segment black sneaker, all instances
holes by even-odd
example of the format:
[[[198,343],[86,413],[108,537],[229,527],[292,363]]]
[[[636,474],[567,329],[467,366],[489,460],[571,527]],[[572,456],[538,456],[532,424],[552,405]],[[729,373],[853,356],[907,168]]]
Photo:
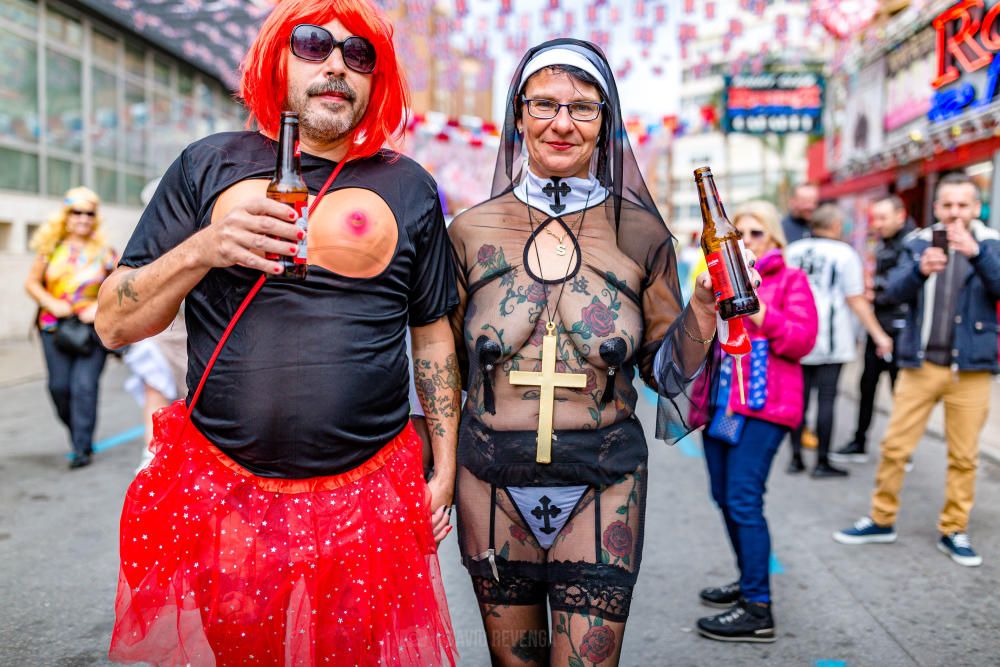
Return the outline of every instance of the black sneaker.
[[[717,587],[706,588],[700,591],[699,595],[701,602],[705,605],[710,607],[727,609],[731,607],[740,600],[741,593],[738,581],[733,583]]]
[[[705,637],[721,641],[770,643],[776,640],[774,624],[770,604],[751,603],[741,598],[736,605],[729,610],[719,615],[699,619],[697,623],[698,632]]]
[[[830,460],[839,463],[866,463],[869,459],[865,446],[856,442],[852,442],[830,454]]]
[[[850,474],[847,470],[835,467],[827,462],[822,461],[817,463],[811,474],[811,477],[816,479],[827,478],[833,478],[846,477]]]
[[[90,454],[83,453],[79,453],[73,455],[68,465],[69,469],[76,469],[88,466],[93,462]]]
[[[805,470],[805,466],[802,460],[801,456],[797,456],[793,455],[785,471],[790,474],[795,474],[803,472]]]

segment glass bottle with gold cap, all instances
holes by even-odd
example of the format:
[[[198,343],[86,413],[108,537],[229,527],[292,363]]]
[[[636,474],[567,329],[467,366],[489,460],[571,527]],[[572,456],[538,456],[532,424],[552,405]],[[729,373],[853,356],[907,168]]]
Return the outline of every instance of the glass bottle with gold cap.
[[[719,314],[723,320],[754,314],[759,311],[759,302],[750,280],[744,256],[744,247],[740,233],[727,217],[716,187],[710,167],[705,166],[694,170],[694,176],[699,196],[703,225],[701,244],[711,277]]]
[[[270,199],[286,204],[295,210],[297,217],[294,223],[303,232],[307,231],[308,223],[308,190],[302,176],[300,160],[299,135],[299,121],[298,114],[294,112],[282,112],[278,143],[275,174],[268,186],[266,196]],[[276,277],[298,280],[304,280],[307,275],[307,240],[301,240],[297,245],[297,253],[292,257],[268,254],[267,259],[281,261],[284,271]]]

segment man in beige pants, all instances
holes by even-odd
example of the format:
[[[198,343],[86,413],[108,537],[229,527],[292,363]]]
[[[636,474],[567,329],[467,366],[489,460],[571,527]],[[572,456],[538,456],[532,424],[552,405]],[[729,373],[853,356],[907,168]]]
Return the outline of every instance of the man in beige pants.
[[[1000,234],[978,221],[981,205],[978,187],[965,174],[951,173],[939,179],[933,211],[939,223],[910,235],[898,266],[890,275],[886,293],[895,303],[907,305],[907,325],[897,340],[896,355],[901,370],[894,394],[894,406],[881,451],[870,515],[859,519],[853,527],[834,533],[834,540],[846,544],[884,543],[896,541],[895,521],[907,460],[923,435],[931,411],[938,402],[944,402],[948,463],[944,505],[939,517],[939,549],[963,566],[979,566],[982,562],[966,532],[973,503],[978,456],[978,438],[988,414],[992,374],[999,372],[997,342],[997,301],[1000,296]]]

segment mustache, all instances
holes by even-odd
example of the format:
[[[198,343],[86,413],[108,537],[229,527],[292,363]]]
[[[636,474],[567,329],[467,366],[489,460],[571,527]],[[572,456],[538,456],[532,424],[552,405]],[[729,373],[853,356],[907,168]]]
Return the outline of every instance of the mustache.
[[[306,93],[309,96],[316,96],[328,94],[337,94],[342,96],[347,100],[351,102],[355,101],[356,97],[355,93],[347,83],[341,79],[328,79],[325,83],[315,84],[307,88]]]

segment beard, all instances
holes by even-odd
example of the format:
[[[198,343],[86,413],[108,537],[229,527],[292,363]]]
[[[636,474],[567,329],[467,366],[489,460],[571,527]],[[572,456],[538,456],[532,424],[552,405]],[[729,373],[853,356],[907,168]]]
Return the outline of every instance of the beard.
[[[364,106],[357,104],[357,94],[344,80],[331,78],[324,83],[311,85],[303,92],[289,98],[288,103],[290,110],[298,112],[300,131],[303,135],[318,143],[327,143],[341,139],[355,129],[360,122],[365,110]],[[343,96],[335,112],[322,102],[318,106],[308,104],[314,96],[335,93]]]

